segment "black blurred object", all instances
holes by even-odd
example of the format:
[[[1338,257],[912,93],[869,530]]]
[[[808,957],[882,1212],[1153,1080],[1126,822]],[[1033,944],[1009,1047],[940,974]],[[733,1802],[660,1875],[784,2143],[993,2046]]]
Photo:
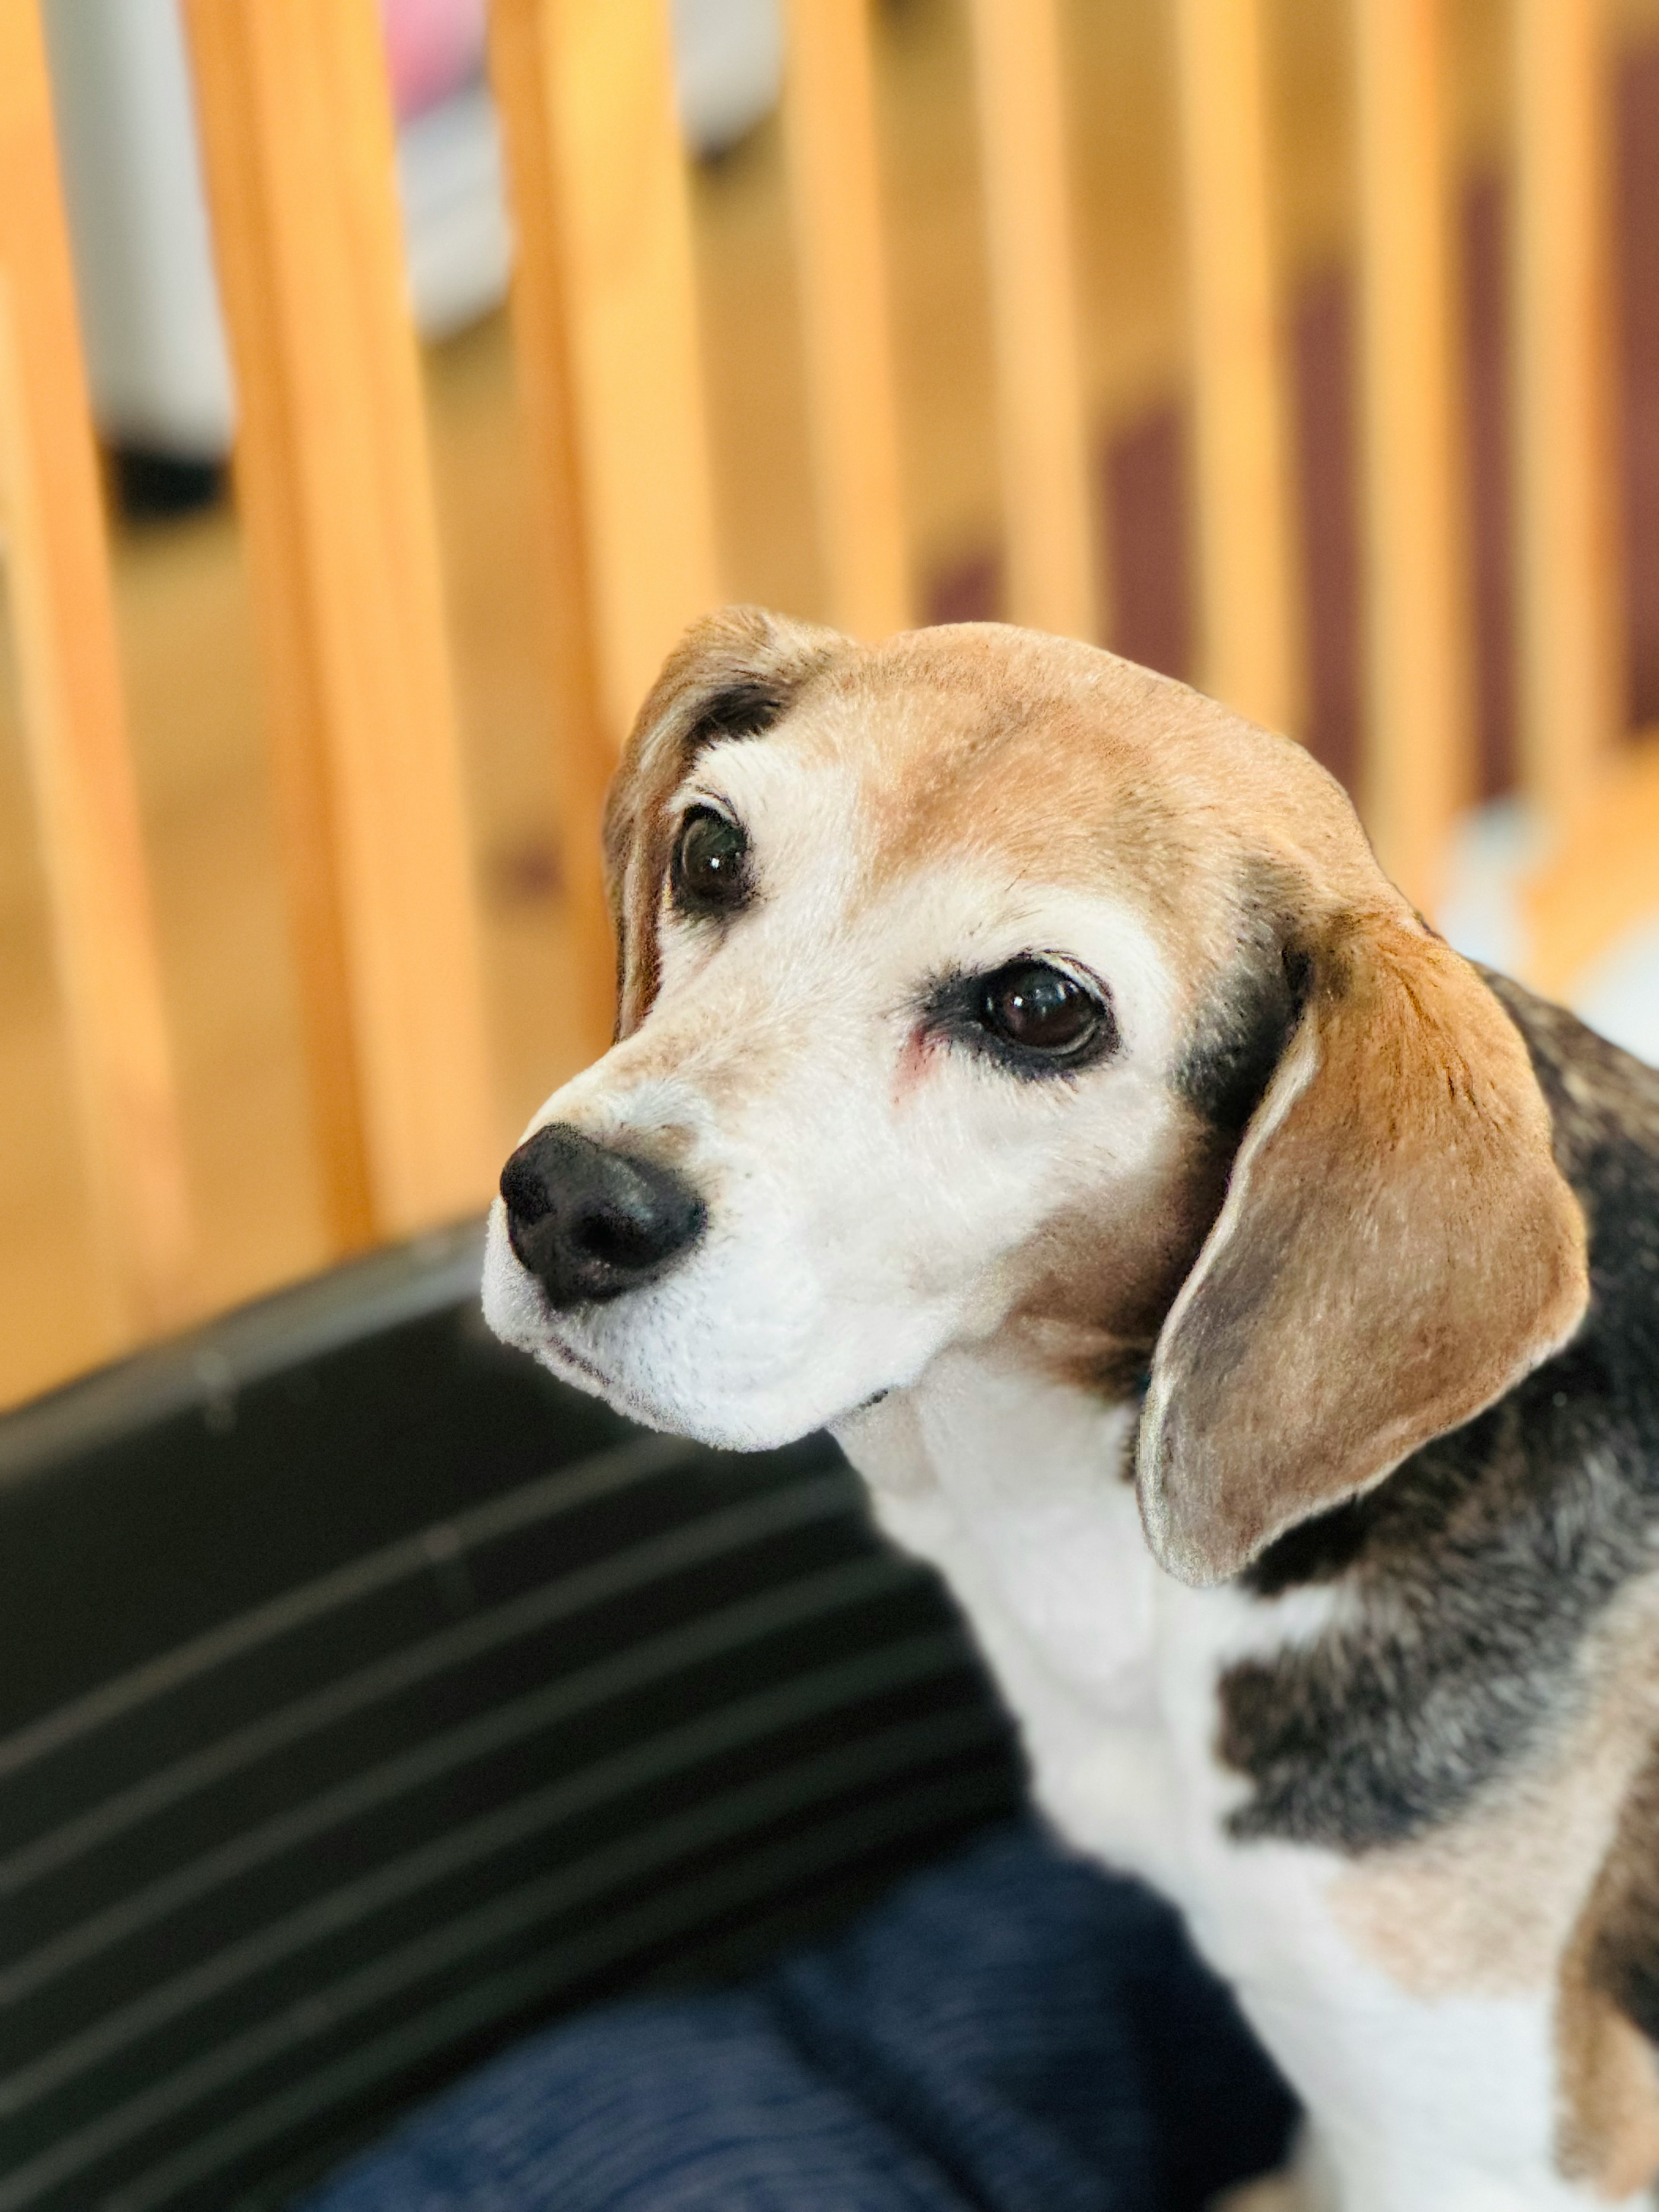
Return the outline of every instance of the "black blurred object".
[[[1222,1984],[1196,1960],[1175,1911],[1139,1885],[1068,1858],[1030,1820],[996,1826],[947,1861],[912,1877],[853,1926],[738,1988],[625,2002],[562,2023],[487,2066],[304,2201],[303,2212],[1210,2212],[1219,2192],[1279,2165],[1295,2119],[1294,2104]]]
[[[138,523],[172,520],[204,511],[217,504],[225,495],[228,479],[227,465],[220,459],[196,458],[120,445],[109,450],[108,464],[116,506],[125,521]]]
[[[843,1918],[1020,1801],[1011,1731],[937,1582],[874,1537],[855,1481],[826,1440],[742,1458],[640,1432],[489,1339],[477,1313],[480,1234],[472,1226],[358,1263],[75,1385],[0,1422],[0,2212],[218,2212],[272,2206],[502,2045],[599,1998],[737,1975]]]

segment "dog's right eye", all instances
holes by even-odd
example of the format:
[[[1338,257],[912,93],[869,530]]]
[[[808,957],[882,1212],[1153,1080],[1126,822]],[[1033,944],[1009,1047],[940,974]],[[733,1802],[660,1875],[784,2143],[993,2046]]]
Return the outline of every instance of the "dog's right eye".
[[[748,838],[740,826],[711,807],[696,807],[689,811],[682,823],[672,856],[671,886],[675,905],[688,914],[709,914],[735,911],[747,902],[751,890]]]

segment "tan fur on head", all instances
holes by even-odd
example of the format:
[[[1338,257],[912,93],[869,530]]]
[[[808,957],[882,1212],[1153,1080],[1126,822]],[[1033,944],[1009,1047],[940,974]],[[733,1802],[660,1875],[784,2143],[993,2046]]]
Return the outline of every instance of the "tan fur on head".
[[[1518,1031],[1468,965],[1425,930],[1385,907],[1311,922],[1306,940],[1305,1011],[1239,1150],[1225,1205],[1159,1339],[1141,1431],[1139,1476],[1147,1534],[1163,1564],[1194,1584],[1229,1579],[1289,1526],[1373,1486],[1412,1451],[1486,1407],[1568,1339],[1588,1297],[1583,1218],[1552,1156],[1549,1118]]]

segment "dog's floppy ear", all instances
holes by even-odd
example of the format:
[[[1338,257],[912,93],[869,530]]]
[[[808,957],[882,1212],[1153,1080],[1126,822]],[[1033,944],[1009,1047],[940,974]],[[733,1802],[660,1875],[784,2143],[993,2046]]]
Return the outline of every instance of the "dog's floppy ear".
[[[1477,1414],[1568,1339],[1588,1299],[1583,1218],[1552,1155],[1549,1115],[1519,1032],[1474,969],[1401,911],[1344,916],[1295,957],[1303,1009],[1239,1148],[1223,1208],[1167,1318],[1155,1350],[1137,1452],[1141,1511],[1153,1553],[1179,1578],[1202,1586],[1231,1578],[1290,1526],[1371,1487],[1414,1449]]]
[[[657,906],[668,855],[669,828],[665,808],[702,748],[723,738],[758,735],[780,718],[810,676],[854,647],[838,633],[782,618],[758,608],[734,605],[696,623],[672,653],[636,718],[609,793],[603,830],[607,885],[618,945],[617,1038],[630,1035],[648,1012],[658,986]]]

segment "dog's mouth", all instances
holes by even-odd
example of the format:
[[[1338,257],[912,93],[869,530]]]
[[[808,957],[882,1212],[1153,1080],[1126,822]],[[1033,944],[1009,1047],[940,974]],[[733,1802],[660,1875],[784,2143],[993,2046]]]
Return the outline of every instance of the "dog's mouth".
[[[574,1368],[591,1381],[607,1389],[614,1388],[613,1379],[593,1361],[576,1351],[553,1328],[545,1329],[545,1341],[562,1363]]]
[[[564,1336],[544,1319],[540,1342],[556,1373],[562,1371],[567,1380],[583,1384],[623,1414],[650,1427],[661,1427],[662,1417],[612,1374],[587,1356],[574,1348]]]

